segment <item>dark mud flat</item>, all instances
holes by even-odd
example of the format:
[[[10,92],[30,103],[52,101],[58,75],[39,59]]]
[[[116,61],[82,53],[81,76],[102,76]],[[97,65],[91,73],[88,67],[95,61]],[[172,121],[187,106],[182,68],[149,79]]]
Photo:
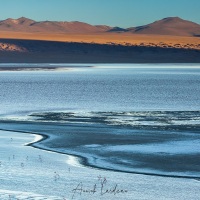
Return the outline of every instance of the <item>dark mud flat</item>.
[[[167,112],[156,112],[149,116],[146,120],[158,122],[163,120],[167,115],[170,123],[162,125],[142,125],[142,124],[133,126],[129,125],[115,124],[108,121],[108,117],[123,115],[123,113],[97,113],[91,117],[74,115],[73,113],[38,113],[30,115],[34,118],[34,122],[28,122],[1,121],[1,129],[16,130],[26,132],[43,134],[46,138],[38,143],[50,150],[78,156],[81,158],[80,161],[83,165],[112,170],[143,174],[151,174],[163,176],[198,178],[200,173],[200,162],[199,158],[200,154],[199,146],[200,136],[200,128],[198,124],[183,124],[184,121],[191,119],[199,114],[198,110],[193,112]],[[147,113],[143,113],[143,118],[141,113],[133,112],[133,116],[141,116],[140,123]],[[171,123],[172,119],[176,119],[181,124]]]

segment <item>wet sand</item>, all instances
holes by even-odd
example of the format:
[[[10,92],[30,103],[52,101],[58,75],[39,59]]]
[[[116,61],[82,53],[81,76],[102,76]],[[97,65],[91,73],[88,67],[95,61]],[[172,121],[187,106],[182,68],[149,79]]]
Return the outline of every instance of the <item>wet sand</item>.
[[[32,114],[32,117],[39,117],[38,120],[34,118],[34,122],[16,122],[12,121],[8,122],[1,122],[1,128],[5,130],[14,130],[32,133],[32,132],[42,134],[46,137],[44,140],[34,146],[40,147],[40,145],[49,150],[71,155],[75,155],[81,158],[81,164],[92,167],[110,170],[141,174],[176,177],[199,178],[199,151],[198,144],[200,140],[199,135],[199,125],[172,125],[174,124],[149,126],[145,125],[135,125],[134,127],[125,125],[113,125],[108,123],[106,115],[102,116],[91,117],[75,116],[71,113],[39,113],[37,114]],[[192,118],[192,112],[187,115]]]

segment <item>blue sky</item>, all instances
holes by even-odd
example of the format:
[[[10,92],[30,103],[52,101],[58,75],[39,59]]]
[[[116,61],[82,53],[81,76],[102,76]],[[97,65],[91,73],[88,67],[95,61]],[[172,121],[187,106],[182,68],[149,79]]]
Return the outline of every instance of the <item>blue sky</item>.
[[[170,16],[178,16],[184,19],[190,20],[200,24],[200,0],[0,0],[1,9],[0,14],[0,20],[8,18],[18,18],[22,16],[30,18],[39,21],[49,20],[60,21],[80,21],[89,23],[94,25],[103,24],[114,26],[127,27],[143,25],[154,21],[160,19]]]

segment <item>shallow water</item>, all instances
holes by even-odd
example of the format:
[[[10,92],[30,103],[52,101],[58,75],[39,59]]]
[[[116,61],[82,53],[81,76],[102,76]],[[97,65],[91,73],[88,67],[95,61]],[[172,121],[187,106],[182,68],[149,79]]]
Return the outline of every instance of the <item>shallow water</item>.
[[[186,111],[195,110],[199,110],[200,100],[199,96],[200,92],[200,67],[197,65],[176,66],[170,65],[160,65],[113,65],[106,65],[89,68],[74,68],[67,71],[58,71],[44,72],[40,71],[22,72],[0,72],[0,97],[1,107],[0,114],[8,114],[28,112],[60,110],[70,111],[71,110],[81,112],[100,111],[104,111],[108,112],[113,111],[141,111],[162,110],[166,111],[173,110],[179,111],[182,110]]]

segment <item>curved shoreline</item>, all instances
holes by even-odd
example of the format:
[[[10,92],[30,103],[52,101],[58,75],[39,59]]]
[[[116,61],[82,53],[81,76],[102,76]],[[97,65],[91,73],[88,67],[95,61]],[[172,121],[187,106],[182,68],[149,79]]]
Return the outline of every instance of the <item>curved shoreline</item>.
[[[200,179],[200,177],[194,176],[188,176],[172,175],[162,174],[137,172],[138,171],[133,172],[122,170],[106,168],[107,167],[100,167],[93,164],[89,163],[88,158],[80,155],[67,153],[55,150],[42,147],[35,145],[50,138],[51,137],[47,134],[33,132],[27,131],[23,131],[8,129],[0,129],[2,131],[6,131],[20,133],[26,133],[28,134],[41,136],[42,138],[36,141],[26,144],[25,146],[31,146],[31,147],[47,151],[61,154],[66,155],[72,156],[76,158],[81,165],[85,167],[108,171],[125,173],[132,174],[145,175],[152,176],[165,177],[172,178],[191,179],[195,179],[199,181]]]

